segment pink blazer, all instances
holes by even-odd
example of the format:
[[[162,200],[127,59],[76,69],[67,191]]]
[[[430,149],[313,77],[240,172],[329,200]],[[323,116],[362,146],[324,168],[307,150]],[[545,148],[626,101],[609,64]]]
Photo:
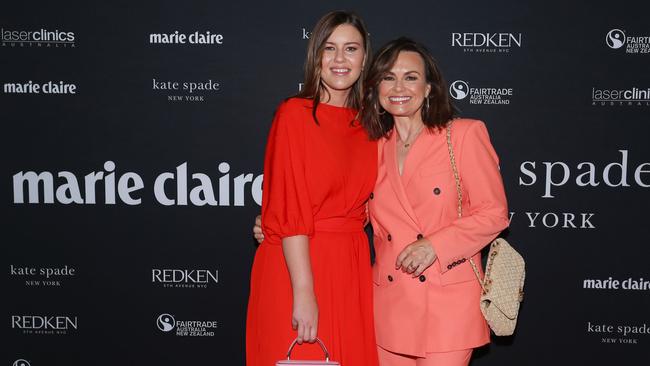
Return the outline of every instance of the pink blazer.
[[[378,142],[378,177],[370,201],[370,215],[375,234],[376,262],[373,267],[375,323],[377,342],[380,347],[393,352],[422,357],[428,352],[442,352],[473,348],[489,342],[489,329],[479,310],[480,287],[469,262],[470,257],[480,266],[480,250],[508,226],[507,203],[498,164],[498,158],[491,144],[486,127],[480,120],[456,119],[452,128],[452,140],[463,191],[463,218],[457,218],[457,193],[444,130],[440,132],[423,131],[413,145],[404,163],[403,175],[399,175],[396,157],[396,132]],[[422,235],[429,239],[437,255],[436,261],[417,279],[395,268],[396,258],[403,248],[418,239]]]

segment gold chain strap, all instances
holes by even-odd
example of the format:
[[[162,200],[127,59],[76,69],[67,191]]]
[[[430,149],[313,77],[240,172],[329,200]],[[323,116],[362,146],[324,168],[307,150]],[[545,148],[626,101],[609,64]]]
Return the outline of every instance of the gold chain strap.
[[[458,170],[456,164],[455,157],[452,145],[451,136],[451,128],[454,121],[450,121],[447,125],[446,132],[446,136],[449,154],[454,176],[456,187],[458,199],[457,213],[459,218],[463,217],[462,216],[462,192]],[[481,278],[477,267],[472,259],[470,257],[470,263],[478,281],[484,293],[487,292],[484,282]]]

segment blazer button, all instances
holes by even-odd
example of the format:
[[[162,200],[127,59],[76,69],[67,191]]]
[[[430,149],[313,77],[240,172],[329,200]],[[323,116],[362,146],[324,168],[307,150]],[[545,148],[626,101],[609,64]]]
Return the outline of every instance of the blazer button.
[[[422,234],[418,234],[417,237],[418,241],[419,240],[423,238],[423,235]]]
[[[370,198],[369,196],[370,199],[374,199],[374,194],[372,191],[370,194]]]
[[[426,280],[426,279],[425,275],[420,275],[419,277],[419,281],[421,282],[425,282]]]
[[[440,188],[436,187],[437,188],[434,188],[433,192],[435,195],[439,195],[441,192]]]
[[[393,281],[393,277],[390,275],[388,275],[387,278],[389,282],[392,282]]]
[[[392,237],[389,233],[387,236],[387,240],[390,241],[392,241]]]
[[[449,269],[452,269],[453,266],[452,265],[448,265],[447,268],[447,269],[451,270]]]

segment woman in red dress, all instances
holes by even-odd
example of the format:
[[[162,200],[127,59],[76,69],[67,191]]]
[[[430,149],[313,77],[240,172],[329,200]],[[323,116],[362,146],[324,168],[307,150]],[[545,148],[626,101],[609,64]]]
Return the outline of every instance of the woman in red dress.
[[[366,217],[365,206],[376,179],[377,146],[355,119],[360,103],[363,68],[370,52],[366,29],[360,17],[347,12],[333,12],[324,16],[317,24],[310,39],[305,69],[305,87],[299,95],[282,103],[276,112],[268,140],[265,157],[262,214],[262,228],[266,238],[257,250],[252,270],[247,322],[246,351],[248,366],[269,366],[286,357],[287,348],[295,338],[303,345],[295,348],[292,357],[299,359],[323,359],[323,353],[314,341],[318,336],[328,348],[332,359],[340,362],[342,366],[377,366],[377,353],[374,333],[371,273],[369,247],[363,228]]]

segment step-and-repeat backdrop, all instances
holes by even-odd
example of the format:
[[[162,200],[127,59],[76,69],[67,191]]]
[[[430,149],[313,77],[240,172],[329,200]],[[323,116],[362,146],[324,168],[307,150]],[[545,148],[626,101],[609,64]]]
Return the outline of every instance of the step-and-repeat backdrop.
[[[403,34],[424,42],[438,59],[461,115],[485,120],[499,156],[513,220],[507,236],[527,259],[526,295],[516,336],[498,339],[476,352],[472,365],[646,365],[650,359],[650,240],[649,208],[650,200],[650,31],[648,2],[491,2],[289,2],[133,2],[122,6],[109,2],[10,2],[4,3],[0,15],[0,110],[2,115],[0,193],[2,204],[1,364],[21,366],[86,365],[244,365],[244,331],[250,267],[256,247],[250,232],[254,216],[260,211],[263,152],[274,110],[280,101],[300,89],[305,48],[315,21],[328,10],[343,8],[356,11],[368,22],[374,48]]]

